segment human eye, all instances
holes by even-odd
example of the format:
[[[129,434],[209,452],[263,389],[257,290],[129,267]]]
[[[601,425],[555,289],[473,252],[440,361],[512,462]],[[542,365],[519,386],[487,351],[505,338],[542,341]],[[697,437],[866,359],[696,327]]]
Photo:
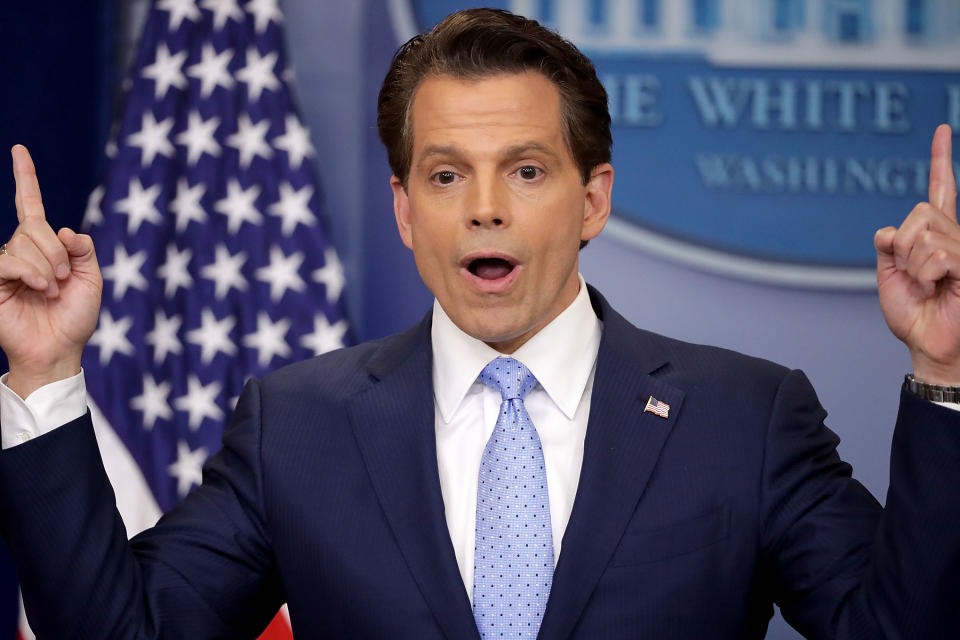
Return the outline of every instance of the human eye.
[[[533,165],[524,165],[515,170],[513,173],[522,180],[526,182],[532,182],[537,180],[542,177],[545,173],[541,168]]]
[[[430,180],[435,184],[441,186],[446,186],[452,184],[457,181],[458,176],[453,170],[441,170],[431,175]]]

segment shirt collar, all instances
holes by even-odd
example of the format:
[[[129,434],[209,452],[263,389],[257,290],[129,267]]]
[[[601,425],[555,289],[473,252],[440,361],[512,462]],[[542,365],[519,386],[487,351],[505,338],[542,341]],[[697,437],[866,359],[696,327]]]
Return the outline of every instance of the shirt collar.
[[[597,357],[602,326],[591,305],[584,280],[579,276],[580,286],[579,293],[572,303],[552,321],[520,347],[512,356],[527,366],[553,401],[569,420],[574,417]],[[443,422],[449,423],[460,404],[484,367],[493,359],[502,355],[482,341],[468,335],[457,327],[435,299],[432,319],[433,375],[434,394]]]

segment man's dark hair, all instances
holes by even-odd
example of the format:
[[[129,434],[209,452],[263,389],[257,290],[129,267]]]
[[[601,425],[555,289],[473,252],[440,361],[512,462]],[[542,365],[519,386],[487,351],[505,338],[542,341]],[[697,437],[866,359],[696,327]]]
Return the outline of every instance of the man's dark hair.
[[[389,163],[394,174],[406,187],[412,159],[411,110],[414,95],[421,82],[429,76],[444,75],[462,79],[479,79],[498,74],[534,71],[542,74],[557,86],[561,99],[561,117],[566,141],[585,185],[594,167],[610,160],[612,141],[606,91],[597,77],[593,64],[570,42],[533,20],[496,9],[471,9],[455,13],[447,17],[427,33],[413,37],[397,50],[383,83],[378,98],[378,128],[380,137],[387,149]]]

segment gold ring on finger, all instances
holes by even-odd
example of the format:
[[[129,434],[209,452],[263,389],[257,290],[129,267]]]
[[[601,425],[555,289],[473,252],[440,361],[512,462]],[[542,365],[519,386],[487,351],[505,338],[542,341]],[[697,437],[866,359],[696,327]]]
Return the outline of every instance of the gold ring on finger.
[[[9,254],[6,247],[6,243],[5,243],[1,245],[0,246],[0,256]]]

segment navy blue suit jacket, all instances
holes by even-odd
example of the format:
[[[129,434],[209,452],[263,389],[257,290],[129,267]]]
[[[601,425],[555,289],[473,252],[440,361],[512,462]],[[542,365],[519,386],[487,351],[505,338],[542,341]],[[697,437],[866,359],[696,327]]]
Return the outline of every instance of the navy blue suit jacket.
[[[822,423],[825,414],[803,374],[721,349],[685,344],[634,328],[591,291],[595,308],[604,321],[581,476],[540,634],[541,638],[753,639],[763,637],[775,601],[789,622],[810,638],[955,638],[960,583],[960,414],[903,393],[886,511],[854,480],[834,449],[838,440]],[[247,386],[220,451],[206,466],[204,482],[154,527],[127,543],[87,416],[0,455],[0,525],[19,567],[28,614],[40,638],[253,638],[286,599],[297,639],[332,638],[478,639],[447,529],[437,471],[429,318],[406,333],[287,367]],[[650,395],[671,405],[668,419],[643,410]]]

